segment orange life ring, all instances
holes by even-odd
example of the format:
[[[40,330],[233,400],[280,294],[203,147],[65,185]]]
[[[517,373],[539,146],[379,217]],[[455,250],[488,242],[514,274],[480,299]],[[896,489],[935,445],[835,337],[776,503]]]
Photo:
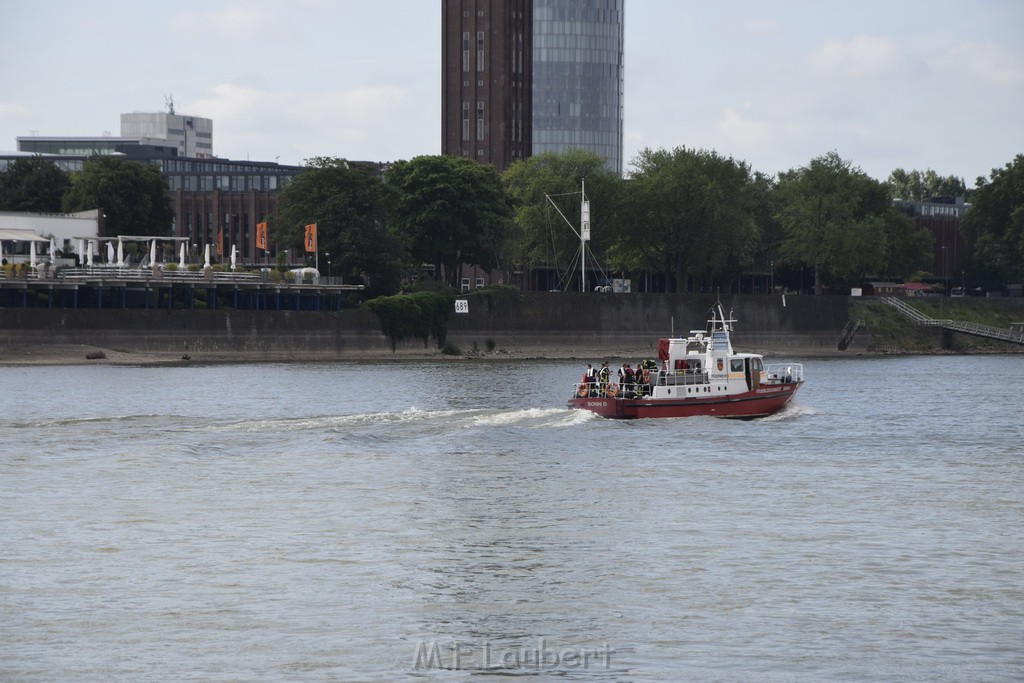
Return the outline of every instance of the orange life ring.
[[[586,383],[580,383],[577,392],[577,396],[582,398],[587,396],[589,392],[588,387]]]
[[[606,395],[609,397],[614,397],[617,395],[619,388],[618,384],[612,383],[607,386],[606,391]]]

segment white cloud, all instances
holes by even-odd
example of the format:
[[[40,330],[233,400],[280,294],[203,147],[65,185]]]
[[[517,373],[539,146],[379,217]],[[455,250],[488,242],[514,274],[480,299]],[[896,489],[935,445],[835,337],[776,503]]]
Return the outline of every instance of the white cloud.
[[[893,41],[885,38],[861,35],[846,41],[830,40],[808,56],[806,61],[811,71],[825,75],[857,79],[881,77],[900,77],[921,74],[924,69],[924,63],[919,59],[904,51]]]
[[[1024,56],[1012,52],[1002,46],[990,43],[963,43],[955,46],[950,50],[949,57],[952,66],[956,66],[966,71],[969,78],[975,78],[1000,87],[1024,87]]]
[[[714,125],[715,130],[722,139],[727,142],[728,149],[748,149],[754,147],[764,147],[770,143],[774,137],[773,127],[769,122],[745,117],[735,109],[726,107],[723,111],[721,117]]]
[[[374,86],[327,92],[273,92],[230,84],[219,84],[202,99],[187,103],[187,110],[201,112],[215,121],[214,152],[220,156],[239,158],[261,154],[268,159],[282,156],[281,163],[298,163],[311,156],[343,156],[354,159],[374,160],[408,157],[410,149],[426,130],[439,129],[435,118],[417,116],[423,104],[415,104],[407,90],[393,86]],[[434,153],[434,150],[416,150],[416,153]]]
[[[201,39],[262,40],[271,39],[280,34],[282,27],[285,23],[284,18],[272,9],[257,3],[248,3],[244,5],[231,6],[220,10],[199,13],[192,11],[182,12],[171,19],[171,26],[181,37],[191,40]]]
[[[32,116],[32,111],[27,107],[21,105],[8,103],[0,102],[0,124],[6,125],[10,124],[15,125],[22,121],[30,120]]]

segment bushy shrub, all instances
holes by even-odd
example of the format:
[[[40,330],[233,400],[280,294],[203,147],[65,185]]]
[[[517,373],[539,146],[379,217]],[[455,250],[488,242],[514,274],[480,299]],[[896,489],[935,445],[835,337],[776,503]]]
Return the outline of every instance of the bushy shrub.
[[[446,341],[448,319],[454,308],[454,296],[449,293],[424,291],[411,294],[378,297],[365,302],[365,306],[375,313],[381,322],[382,332],[391,339],[393,352],[397,347],[397,343],[403,339],[413,337],[421,338],[426,347],[431,336],[435,338],[438,348],[443,349]]]

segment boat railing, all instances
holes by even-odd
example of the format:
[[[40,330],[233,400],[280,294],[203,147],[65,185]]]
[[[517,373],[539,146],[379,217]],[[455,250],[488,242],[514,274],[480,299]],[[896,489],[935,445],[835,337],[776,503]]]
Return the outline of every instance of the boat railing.
[[[778,364],[767,364],[765,367],[765,374],[767,383],[778,383],[803,382],[803,365],[798,363],[780,363]]]
[[[577,382],[572,386],[573,395],[578,398],[632,398],[650,394],[652,384],[638,383],[620,383],[611,381],[606,383],[596,382]]]
[[[573,385],[573,394],[580,398],[593,397],[628,397],[638,395],[649,395],[653,386],[679,386],[708,384],[709,378],[707,372],[686,370],[684,371],[651,371],[649,375],[649,382],[636,381],[632,382],[618,381],[610,381],[606,383],[580,381]]]

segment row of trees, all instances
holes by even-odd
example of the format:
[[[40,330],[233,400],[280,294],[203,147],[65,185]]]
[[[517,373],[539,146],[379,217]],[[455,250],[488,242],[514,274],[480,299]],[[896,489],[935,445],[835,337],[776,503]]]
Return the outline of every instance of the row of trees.
[[[1019,156],[968,191],[960,178],[896,169],[885,183],[873,179],[833,152],[772,178],[752,171],[747,164],[705,149],[643,150],[633,162],[635,170],[627,180],[605,170],[601,157],[582,150],[540,154],[512,164],[501,176],[491,167],[461,157],[423,156],[392,164],[381,179],[370,168],[338,158],[319,157],[307,161],[307,169],[281,192],[277,213],[269,218],[273,244],[301,244],[304,224],[318,223],[320,251],[331,253],[336,273],[367,276],[378,292],[394,292],[427,262],[447,284],[454,286],[464,264],[491,270],[527,269],[540,264],[567,267],[580,245],[546,197],[551,196],[566,216],[578,216],[580,186],[584,179],[592,205],[591,251],[608,270],[625,276],[655,273],[666,291],[729,289],[743,273],[771,271],[780,275],[810,272],[815,292],[844,289],[867,276],[908,279],[931,263],[931,237],[891,203],[893,198],[923,200],[938,195],[969,195],[973,206],[963,221],[963,235],[972,252],[975,280],[991,284],[1020,282],[1024,274],[1024,156]],[[155,167],[112,157],[98,157],[68,176],[40,156],[17,160],[0,177],[0,209],[20,211],[72,211],[103,207],[109,234],[169,234],[174,219],[167,189]]]
[[[107,233],[113,235],[169,235],[174,222],[174,212],[167,186],[156,166],[128,161],[122,157],[96,156],[86,163],[83,171],[67,174],[50,160],[39,155],[15,160],[0,176],[0,210],[47,213],[84,211],[102,207]]]

